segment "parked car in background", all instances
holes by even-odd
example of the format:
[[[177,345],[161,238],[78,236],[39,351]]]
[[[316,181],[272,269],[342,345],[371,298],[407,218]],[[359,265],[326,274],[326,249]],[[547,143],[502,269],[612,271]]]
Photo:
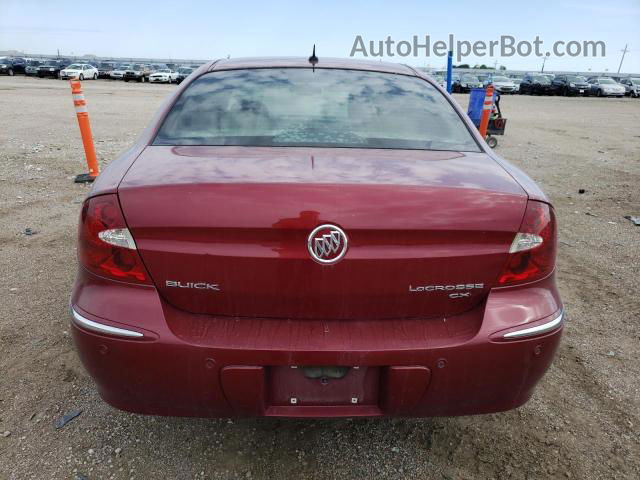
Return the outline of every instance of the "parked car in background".
[[[323,59],[313,66],[305,58],[221,60],[197,71],[189,85],[175,92],[140,136],[137,143],[100,173],[81,208],[78,232],[78,270],[70,301],[72,336],[81,360],[103,399],[114,407],[141,414],[217,417],[239,416],[322,417],[472,415],[513,409],[527,402],[556,355],[564,325],[564,310],[556,282],[557,227],[553,205],[532,179],[491,150],[458,104],[427,78],[400,64]],[[559,389],[570,389],[554,374]]]
[[[508,77],[514,83],[516,87],[515,89],[515,93],[519,92],[521,81],[522,83],[523,75],[517,74],[509,74]]]
[[[640,78],[631,77],[627,77],[620,80],[620,84],[624,86],[625,90],[625,94],[635,98],[638,98],[640,95]]]
[[[63,60],[59,60],[53,61],[46,62],[42,65],[39,66],[37,75],[41,78],[48,77],[59,78],[60,74],[60,71],[70,64],[70,62]]]
[[[98,70],[95,66],[88,64],[80,64],[77,63],[69,65],[60,71],[60,79],[74,79],[83,80],[94,79],[94,80],[98,78]]]
[[[25,74],[26,64],[26,59],[19,57],[6,57],[0,60],[0,74],[5,74],[9,76],[12,76],[16,74]]]
[[[25,75],[30,76],[36,76],[38,73],[39,66],[43,63],[42,62],[38,60],[34,60],[30,59],[32,60],[27,60],[27,64],[25,68]]]
[[[176,79],[176,83],[179,84],[186,78],[194,71],[194,69],[190,67],[181,67],[179,68],[178,69]]]
[[[154,72],[149,75],[149,81],[152,83],[172,83],[176,81],[179,72],[175,72],[170,69],[166,68],[167,69],[160,69]]]
[[[483,85],[484,86],[488,85],[488,82],[490,78],[493,74],[474,74]]]
[[[468,74],[462,74],[459,78],[453,82],[452,87],[452,91],[455,93],[467,93],[473,88],[480,88],[483,86],[481,82],[476,75]]]
[[[517,89],[516,84],[512,80],[505,76],[497,75],[490,75],[485,81],[485,86],[493,85],[496,91],[501,94],[509,94],[514,93]]]
[[[122,64],[114,68],[110,74],[110,78],[115,79],[123,79],[125,73],[128,69],[132,67],[132,65],[128,64]]]
[[[128,68],[125,72],[123,78],[124,82],[134,81],[143,83],[149,80],[149,76],[151,72],[151,68],[147,65],[141,64],[135,64]]]
[[[97,66],[98,70],[98,78],[105,79],[111,78],[111,72],[115,69],[116,65],[114,63],[110,62],[102,62]]]
[[[551,93],[551,81],[548,76],[537,74],[526,74],[520,84],[519,93],[521,94],[525,94],[546,95]]]
[[[576,95],[589,95],[590,91],[590,85],[584,77],[570,74],[559,74],[551,81],[551,87],[554,94],[567,96]]]
[[[590,89],[591,94],[599,97],[608,96],[623,97],[626,93],[625,87],[609,77],[595,77],[588,80],[591,88]]]

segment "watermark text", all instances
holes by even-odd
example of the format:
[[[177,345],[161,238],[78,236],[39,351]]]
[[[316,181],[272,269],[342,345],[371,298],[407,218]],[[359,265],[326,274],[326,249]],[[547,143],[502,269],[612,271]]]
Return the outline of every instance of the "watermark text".
[[[360,34],[355,37],[350,54],[351,58],[357,55],[368,57],[432,57],[445,57],[451,50],[458,63],[467,56],[482,57],[511,57],[515,56],[526,57],[533,55],[538,57],[549,56],[564,57],[604,57],[606,53],[606,45],[604,41],[584,40],[580,41],[574,40],[567,41],[559,40],[552,43],[550,49],[545,49],[543,40],[537,36],[532,41],[524,40],[518,40],[512,35],[503,35],[494,40],[480,41],[456,40],[453,34],[449,34],[447,41],[441,40],[432,41],[429,35],[420,36],[415,35],[409,40],[396,41],[390,36],[383,40],[365,40]]]

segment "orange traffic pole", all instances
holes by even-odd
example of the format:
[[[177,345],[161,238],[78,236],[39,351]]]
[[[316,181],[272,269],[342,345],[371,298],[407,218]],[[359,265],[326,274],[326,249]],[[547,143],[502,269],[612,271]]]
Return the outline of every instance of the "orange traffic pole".
[[[75,183],[86,183],[93,182],[99,173],[99,168],[96,155],[85,98],[81,86],[80,80],[70,80],[73,100],[76,111],[77,117],[89,172],[86,174],[81,174],[75,177]]]
[[[489,85],[486,90],[485,98],[484,100],[479,129],[479,131],[483,139],[486,138],[490,115],[493,107],[493,99],[494,89],[493,85]]]

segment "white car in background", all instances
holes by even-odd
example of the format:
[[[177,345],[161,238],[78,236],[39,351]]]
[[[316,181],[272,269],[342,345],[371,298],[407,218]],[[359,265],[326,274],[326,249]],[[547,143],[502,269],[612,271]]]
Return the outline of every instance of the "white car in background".
[[[502,94],[513,93],[519,90],[515,83],[509,77],[496,75],[491,77],[486,81],[486,85],[492,84],[497,91]]]
[[[94,80],[98,78],[98,72],[97,68],[92,65],[88,64],[71,64],[60,71],[60,79],[70,79],[72,78],[81,80],[94,79]]]
[[[149,79],[150,83],[172,83],[176,81],[178,76],[178,72],[167,68],[168,69],[161,69],[156,71],[150,75],[149,74]]]
[[[110,74],[110,78],[113,79],[123,79],[125,73],[128,69],[132,68],[132,65],[128,64],[124,64],[126,65],[121,65],[113,69]]]

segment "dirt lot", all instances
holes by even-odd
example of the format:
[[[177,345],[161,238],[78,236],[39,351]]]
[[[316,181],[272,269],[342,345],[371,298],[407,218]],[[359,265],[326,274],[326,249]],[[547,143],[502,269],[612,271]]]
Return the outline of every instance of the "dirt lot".
[[[1,77],[0,82],[0,332],[0,479],[303,478],[432,478],[436,479],[509,478],[640,478],[640,297],[638,293],[640,229],[622,216],[640,213],[640,100],[505,96],[502,107],[509,120],[507,135],[499,141],[498,152],[526,170],[554,200],[560,221],[559,284],[570,318],[558,356],[531,401],[521,409],[501,414],[463,418],[326,420],[310,421],[263,419],[222,420],[145,417],[116,411],[101,401],[77,357],[69,334],[68,299],[76,268],[75,235],[78,211],[88,188],[71,182],[74,175],[86,170],[68,84],[62,81]],[[99,157],[104,165],[131,144],[166,95],[176,86],[99,81],[84,83]],[[84,412],[62,429],[53,428],[55,419],[76,408]],[[28,227],[35,235],[24,235]]]

